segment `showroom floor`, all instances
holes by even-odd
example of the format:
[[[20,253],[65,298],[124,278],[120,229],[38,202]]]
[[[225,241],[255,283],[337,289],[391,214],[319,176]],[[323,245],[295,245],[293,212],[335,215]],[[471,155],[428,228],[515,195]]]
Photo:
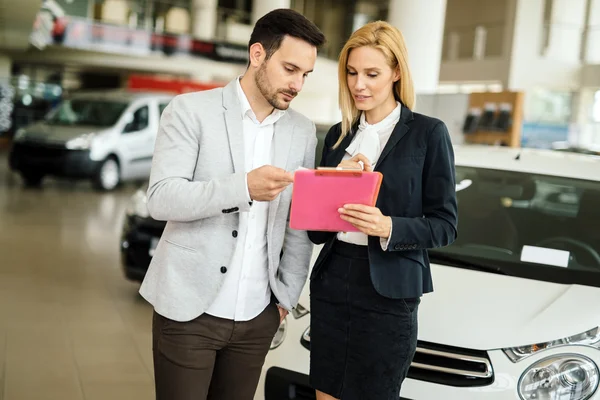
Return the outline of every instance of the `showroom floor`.
[[[97,193],[86,183],[73,184],[48,180],[42,189],[23,189],[18,177],[8,171],[6,153],[0,150],[0,400],[132,400],[153,398],[151,343],[151,308],[137,293],[139,285],[126,281],[121,273],[119,261],[119,236],[124,210],[129,197],[135,191],[135,185],[128,185],[113,193]]]

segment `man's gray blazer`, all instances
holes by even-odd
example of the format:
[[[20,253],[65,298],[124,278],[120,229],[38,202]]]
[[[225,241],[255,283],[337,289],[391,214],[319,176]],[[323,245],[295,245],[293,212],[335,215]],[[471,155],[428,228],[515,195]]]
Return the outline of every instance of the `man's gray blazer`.
[[[248,211],[251,207],[247,199],[241,107],[237,95],[236,82],[232,81],[224,88],[180,95],[174,98],[163,112],[157,136],[148,192],[148,211],[154,219],[168,221],[140,289],[140,294],[153,305],[157,313],[177,321],[189,321],[204,313],[213,302],[223,283],[236,245],[236,232],[239,224],[239,213]],[[307,232],[291,230],[288,223],[292,190],[292,184],[269,204],[267,229],[269,284],[281,306],[290,310],[296,305],[307,277],[312,250]],[[317,141],[313,122],[289,108],[274,125],[273,146],[273,166],[292,172],[300,167],[313,168]]]

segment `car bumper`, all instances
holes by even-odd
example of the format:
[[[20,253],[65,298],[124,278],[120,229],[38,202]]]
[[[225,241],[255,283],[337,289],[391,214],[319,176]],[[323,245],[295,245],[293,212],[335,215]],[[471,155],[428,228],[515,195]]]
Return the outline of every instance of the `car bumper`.
[[[126,216],[126,220],[123,229],[121,237],[121,263],[124,274],[127,279],[140,282],[144,279],[146,273],[153,255],[154,250],[163,231],[165,226],[165,222],[153,220],[152,218],[143,218],[136,216]]]
[[[72,150],[56,145],[52,146],[22,142],[15,142],[11,150],[9,157],[9,165],[12,170],[29,173],[38,173],[44,175],[49,175],[70,178],[86,178],[93,177],[97,172],[100,166],[100,162],[90,159],[90,150]]]
[[[441,384],[408,378],[403,383],[400,399],[423,400],[435,399],[454,400],[510,400],[519,399],[518,388],[520,378],[527,368],[538,361],[550,356],[564,354],[576,354],[585,355],[600,365],[600,355],[597,349],[583,346],[574,346],[547,350],[516,363],[511,362],[501,350],[493,350],[488,353],[494,372],[493,382],[485,386],[473,387],[460,387]],[[301,336],[310,323],[310,314],[297,320],[288,317],[288,330],[284,342],[276,349],[270,351],[265,361],[256,394],[254,400],[315,400],[314,392],[308,382],[310,352],[301,344]],[[589,400],[600,400],[600,388],[593,395]]]

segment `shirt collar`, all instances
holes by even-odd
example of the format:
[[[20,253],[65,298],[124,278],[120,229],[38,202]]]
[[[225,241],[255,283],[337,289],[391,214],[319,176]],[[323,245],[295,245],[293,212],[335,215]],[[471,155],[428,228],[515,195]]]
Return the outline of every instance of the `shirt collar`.
[[[242,112],[242,118],[248,116],[257,124],[263,125],[266,124],[274,123],[285,114],[285,110],[274,109],[272,113],[264,119],[262,123],[259,123],[254,112],[251,107],[246,95],[243,90],[240,83],[242,76],[239,76],[236,80],[237,90]]]

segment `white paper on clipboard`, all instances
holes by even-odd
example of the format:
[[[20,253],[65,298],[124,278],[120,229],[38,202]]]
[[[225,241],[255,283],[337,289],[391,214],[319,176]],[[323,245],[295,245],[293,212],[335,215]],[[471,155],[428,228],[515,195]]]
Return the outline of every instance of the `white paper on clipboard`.
[[[534,263],[566,268],[568,267],[570,256],[570,252],[561,250],[525,245],[522,249],[520,261]]]

